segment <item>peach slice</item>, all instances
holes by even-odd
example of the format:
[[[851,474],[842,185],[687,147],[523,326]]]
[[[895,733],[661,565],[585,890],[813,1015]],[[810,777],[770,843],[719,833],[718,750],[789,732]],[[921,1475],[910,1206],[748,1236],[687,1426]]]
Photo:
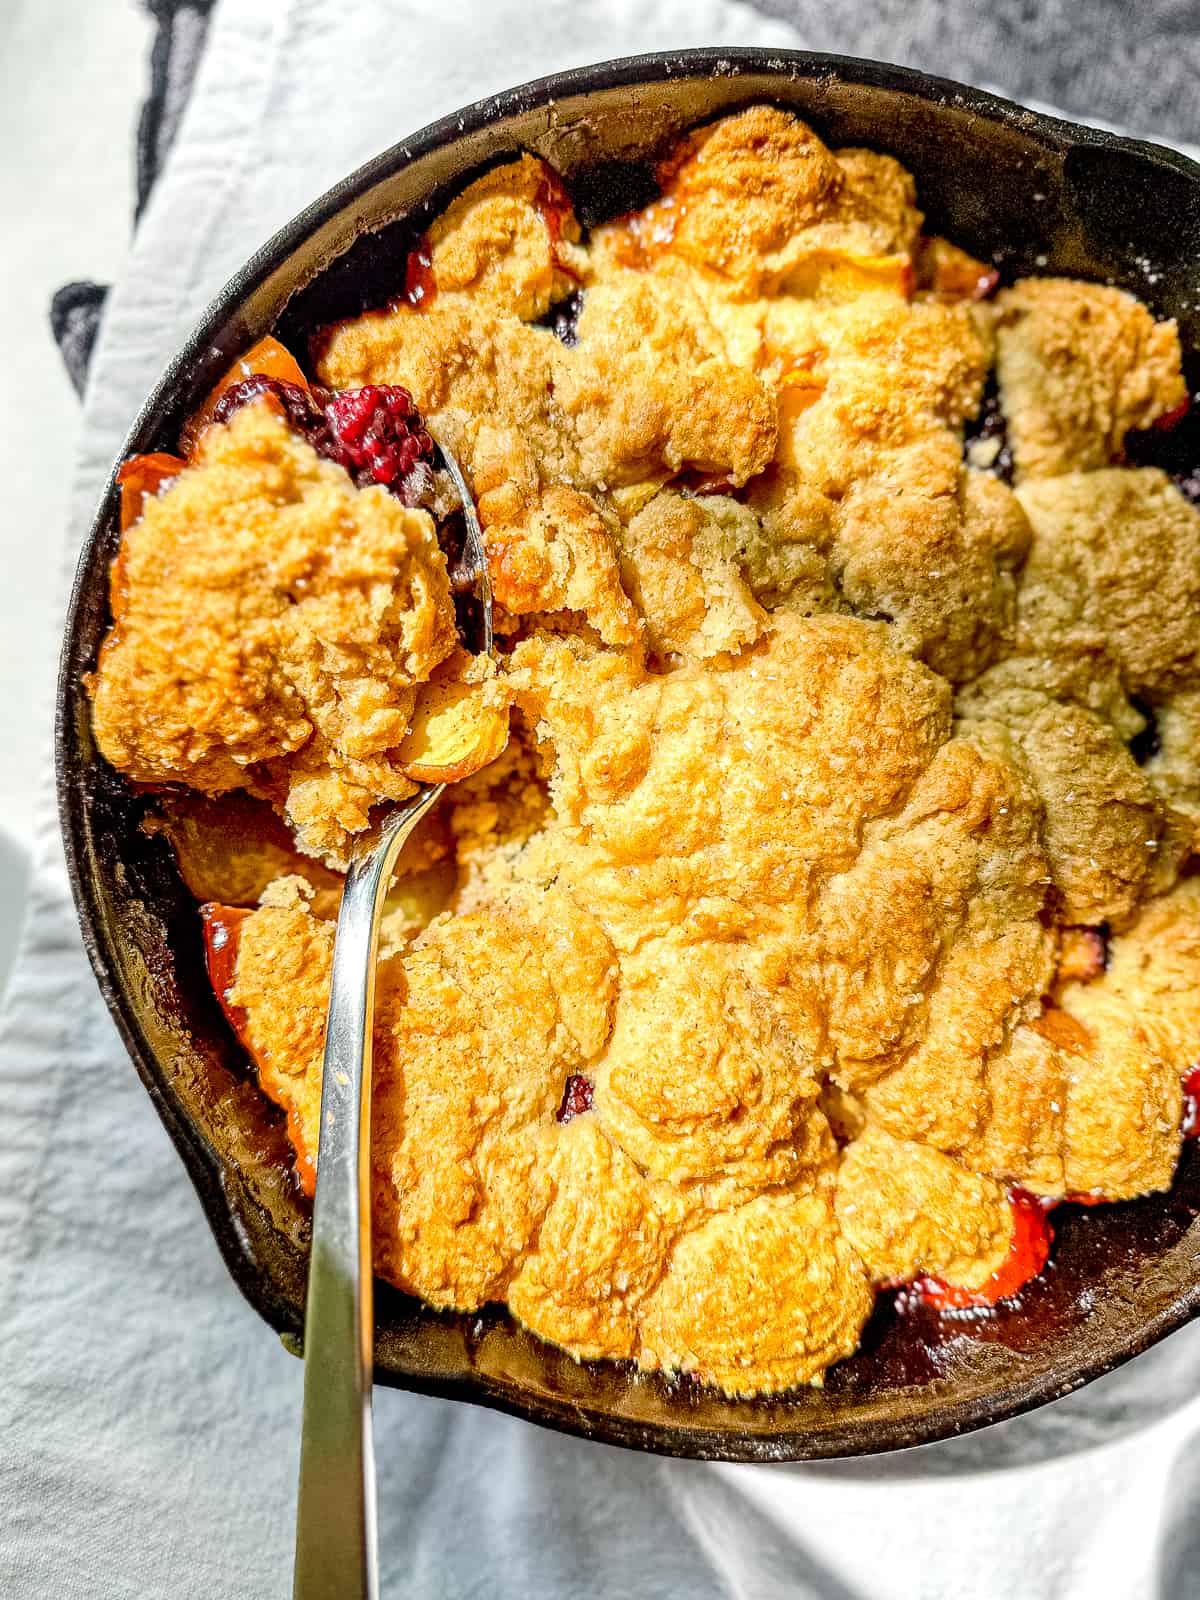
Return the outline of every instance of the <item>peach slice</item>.
[[[121,491],[120,524],[122,533],[139,520],[143,514],[146,500],[157,495],[164,483],[171,481],[188,465],[182,457],[162,452],[153,452],[129,457],[119,468],[117,479]]]
[[[800,296],[817,296],[824,300],[848,301],[867,290],[889,291],[905,299],[911,298],[914,278],[911,257],[905,252],[877,255],[857,255],[835,250],[818,250],[800,262],[788,275],[784,288],[787,293]]]
[[[220,400],[231,386],[253,376],[267,376],[308,390],[308,381],[294,357],[280,342],[267,335],[233,363],[209,393],[199,408],[190,416],[181,432],[181,446],[189,456],[200,433],[210,422]]]
[[[495,760],[507,745],[509,729],[508,708],[494,679],[477,683],[447,678],[431,680],[420,692],[410,731],[400,748],[400,765],[407,776],[418,782],[453,782],[469,776]]]
[[[246,1035],[246,1012],[229,999],[234,985],[241,926],[250,913],[248,909],[209,901],[200,907],[206,965],[209,980],[227,1020],[248,1054],[252,1053]]]
[[[999,273],[995,268],[977,259],[944,238],[933,236],[922,241],[917,274],[918,288],[929,291],[942,302],[975,301],[988,298],[998,285]]]
[[[257,1054],[250,1039],[246,1011],[232,1002],[230,996],[235,980],[242,925],[251,913],[248,909],[211,902],[200,906],[206,966],[210,982],[223,1012],[238,1041],[256,1069],[263,1092],[286,1111],[287,1135],[295,1153],[295,1171],[303,1192],[311,1198],[315,1192],[316,1170],[315,1154],[306,1143],[303,1122],[292,1090],[292,1081],[287,1075],[272,1069],[270,1062]]]
[[[803,369],[783,373],[777,391],[778,425],[777,460],[781,466],[794,468],[800,464],[797,453],[797,423],[822,397],[825,391],[825,379]]]
[[[826,388],[824,378],[798,370],[783,374],[779,381],[778,394],[781,426],[807,410],[820,399]]]

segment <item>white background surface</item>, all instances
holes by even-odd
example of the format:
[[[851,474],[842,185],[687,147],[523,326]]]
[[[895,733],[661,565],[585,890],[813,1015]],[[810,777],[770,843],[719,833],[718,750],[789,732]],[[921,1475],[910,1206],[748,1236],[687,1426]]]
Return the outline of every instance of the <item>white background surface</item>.
[[[136,0],[0,0],[0,298],[4,308],[4,380],[0,384],[0,464],[7,502],[0,526],[0,887],[5,925],[11,897],[3,894],[4,832],[21,844],[30,839],[35,792],[50,738],[53,675],[58,641],[59,564],[80,409],[51,336],[48,311],[52,290],[75,277],[111,282],[125,259],[133,221],[133,131],[146,87],[152,24]]]

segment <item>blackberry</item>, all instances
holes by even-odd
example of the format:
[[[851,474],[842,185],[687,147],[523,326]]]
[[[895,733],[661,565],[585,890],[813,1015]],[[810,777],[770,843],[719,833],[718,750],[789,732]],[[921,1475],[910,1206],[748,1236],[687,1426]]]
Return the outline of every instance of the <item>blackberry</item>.
[[[254,375],[229,387],[213,413],[214,422],[226,422],[237,409],[265,393],[271,394],[281,407],[290,426],[313,446],[317,453],[343,467],[360,488],[373,483],[386,487],[405,504],[413,507],[427,500],[433,489],[432,468],[435,446],[408,392],[397,385],[373,385],[332,394],[320,388],[306,389],[265,375]]]

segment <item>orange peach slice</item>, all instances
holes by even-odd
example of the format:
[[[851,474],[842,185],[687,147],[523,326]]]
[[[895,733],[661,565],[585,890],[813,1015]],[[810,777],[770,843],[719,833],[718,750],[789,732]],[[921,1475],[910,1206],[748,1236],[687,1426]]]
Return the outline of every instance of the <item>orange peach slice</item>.
[[[117,479],[121,492],[120,523],[122,533],[139,520],[144,511],[146,500],[157,495],[163,484],[177,477],[187,464],[183,458],[162,451],[129,457],[119,468]]]
[[[818,296],[823,300],[847,301],[868,290],[888,291],[906,299],[911,297],[913,286],[913,270],[910,256],[905,252],[882,255],[855,255],[834,250],[823,250],[815,252],[797,265],[789,274],[784,287],[787,293],[803,296]]]
[[[292,355],[281,343],[267,335],[233,363],[185,424],[181,434],[181,444],[189,456],[200,433],[211,421],[216,408],[226,391],[235,384],[253,376],[267,376],[308,390],[308,380]]]
[[[777,393],[778,428],[777,460],[782,467],[794,467],[799,466],[797,425],[805,413],[820,400],[825,391],[824,379],[802,369],[784,373],[779,382]]]
[[[918,288],[930,292],[942,302],[983,300],[993,292],[999,281],[999,271],[942,238],[935,235],[923,241],[918,264]]]
[[[429,682],[421,691],[410,730],[400,749],[400,765],[407,776],[418,782],[453,782],[469,776],[495,760],[507,745],[509,729],[508,709],[494,680],[479,683],[445,680]]]
[[[298,1107],[290,1091],[295,1080],[272,1068],[268,1059],[260,1058],[250,1041],[247,1012],[230,1000],[230,993],[235,984],[242,925],[251,912],[247,909],[211,902],[200,906],[207,973],[220,1006],[238,1041],[255,1067],[264,1092],[287,1112],[287,1135],[295,1153],[295,1170],[302,1189],[311,1198],[315,1192],[316,1170],[315,1153],[308,1148]]]

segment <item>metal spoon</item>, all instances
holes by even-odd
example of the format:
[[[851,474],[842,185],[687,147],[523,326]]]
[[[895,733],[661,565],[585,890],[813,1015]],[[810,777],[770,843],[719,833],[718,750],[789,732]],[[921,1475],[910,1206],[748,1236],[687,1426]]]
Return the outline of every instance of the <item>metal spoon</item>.
[[[304,1338],[304,1394],[293,1600],[377,1600],[378,1572],[372,1420],[373,1314],[370,1135],[376,952],[381,911],[401,846],[446,787],[429,784],[387,816],[378,833],[358,846],[350,862],[337,924],[324,1055],[319,1152]],[[481,530],[466,480],[449,449],[438,447],[461,498],[466,529],[466,553],[475,577],[470,646],[492,653],[492,601]]]

